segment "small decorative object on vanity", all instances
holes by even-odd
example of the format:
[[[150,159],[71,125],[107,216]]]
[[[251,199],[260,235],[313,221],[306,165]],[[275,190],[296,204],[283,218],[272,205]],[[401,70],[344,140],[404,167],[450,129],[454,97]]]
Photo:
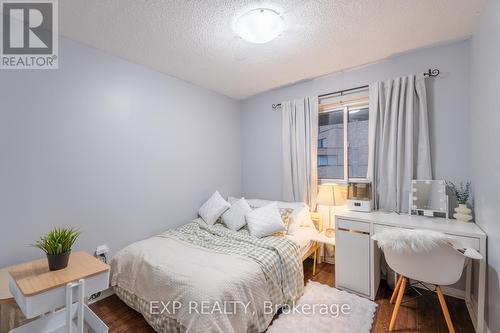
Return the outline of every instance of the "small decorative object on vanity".
[[[49,270],[53,271],[63,269],[67,267],[72,247],[74,243],[80,234],[80,232],[73,228],[59,228],[55,227],[46,235],[41,237],[33,246],[38,248],[45,252],[48,260]]]
[[[454,218],[461,222],[470,222],[472,219],[472,210],[467,207],[467,203],[469,199],[470,195],[470,190],[471,182],[469,181],[465,183],[465,186],[462,182],[457,186],[452,182],[448,182],[448,187],[452,190],[456,197],[457,202],[459,206],[455,208],[455,214],[452,214]]]

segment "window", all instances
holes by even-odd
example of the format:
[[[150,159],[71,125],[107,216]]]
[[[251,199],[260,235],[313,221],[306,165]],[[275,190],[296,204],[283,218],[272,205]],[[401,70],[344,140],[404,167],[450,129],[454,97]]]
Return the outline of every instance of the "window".
[[[325,148],[325,145],[326,139],[324,138],[320,139],[318,139],[318,148]]]
[[[344,149],[344,132],[343,109],[338,110],[331,110],[327,112],[320,113],[319,118],[319,127],[318,140],[321,144],[318,143],[318,178],[323,179],[343,179],[344,169],[343,165]]]
[[[326,155],[318,155],[318,166],[328,166],[328,156]]]
[[[318,177],[322,182],[335,181],[347,181],[351,178],[366,178],[368,161],[368,123],[369,111],[366,99],[358,100],[350,104],[332,105],[329,107],[323,107],[319,115],[318,150]]]
[[[318,155],[318,166],[333,166],[337,165],[337,155]]]
[[[348,115],[348,128],[347,132],[348,140],[348,162],[349,160],[348,169],[348,178],[366,178],[367,174],[368,160],[368,148],[369,110],[367,106],[359,108],[349,108]]]

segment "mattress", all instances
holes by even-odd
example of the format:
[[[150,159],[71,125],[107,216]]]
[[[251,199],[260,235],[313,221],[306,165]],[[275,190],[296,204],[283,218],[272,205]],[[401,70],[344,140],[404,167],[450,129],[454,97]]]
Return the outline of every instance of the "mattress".
[[[250,236],[247,230],[233,231],[218,223],[211,227],[199,219],[151,238],[131,244],[117,253],[111,263],[111,284],[118,296],[135,309],[141,312],[152,327],[158,332],[251,332],[264,332],[274,316],[274,312],[267,311],[266,305],[279,306],[293,303],[303,292],[303,275],[302,264],[298,249],[292,240],[281,237],[267,237],[260,239]],[[208,303],[223,307],[236,301],[249,307],[232,312],[210,313],[196,311]],[[157,313],[151,313],[151,305],[174,300],[182,305],[178,309]],[[302,241],[304,232],[299,232],[296,238]]]
[[[314,243],[311,239],[313,235],[315,235],[319,232],[315,228],[307,227],[298,227],[293,235],[287,235],[286,237],[290,239],[299,246],[299,253],[301,258],[304,256]]]

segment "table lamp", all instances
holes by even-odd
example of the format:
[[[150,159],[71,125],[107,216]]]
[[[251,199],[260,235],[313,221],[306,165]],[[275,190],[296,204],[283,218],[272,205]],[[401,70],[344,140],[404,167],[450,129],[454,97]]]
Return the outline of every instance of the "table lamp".
[[[317,204],[322,205],[329,206],[328,217],[329,215],[328,223],[328,227],[325,232],[325,235],[330,238],[334,236],[335,230],[331,224],[331,207],[336,205],[335,198],[334,184],[330,184],[328,185],[321,185],[319,191],[317,198]]]

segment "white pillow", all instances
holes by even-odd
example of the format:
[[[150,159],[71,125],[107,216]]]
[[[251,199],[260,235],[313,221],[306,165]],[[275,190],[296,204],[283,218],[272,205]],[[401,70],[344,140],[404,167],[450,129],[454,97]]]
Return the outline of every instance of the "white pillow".
[[[261,199],[246,199],[251,208],[257,208],[265,206],[270,204],[274,202],[279,203],[278,201],[274,201]],[[228,197],[228,201],[231,205],[232,204],[241,198],[231,197]],[[289,208],[287,207],[278,207],[281,208]]]
[[[306,203],[302,202],[289,202],[272,200],[258,199],[246,199],[248,204],[253,208],[263,207],[264,206],[274,202],[277,203],[278,208],[293,208],[291,209],[305,208],[309,209],[309,207]],[[229,196],[227,201],[231,204],[232,204],[241,198]]]
[[[268,236],[280,231],[284,231],[286,229],[284,225],[276,202],[270,204],[253,210],[249,212],[245,215],[249,230],[251,235],[258,238]]]
[[[231,205],[232,205],[237,201],[243,198],[243,197],[241,198],[229,196],[227,200]]]
[[[245,215],[252,210],[245,199],[241,198],[231,204],[231,206],[222,216],[223,221],[228,228],[236,231],[242,228],[246,224]]]
[[[299,226],[306,227],[316,228],[313,222],[310,218],[310,213],[308,205],[302,202],[295,202],[273,201],[277,203],[278,208],[290,208],[294,210],[290,218],[287,234],[293,235]],[[262,207],[269,204],[273,202],[268,200],[260,199],[246,199],[251,208]],[[240,199],[233,197],[228,197],[228,201],[232,204]]]
[[[304,207],[295,209],[290,218],[290,222],[291,224],[303,227],[307,227],[316,228],[313,222],[310,217],[310,213],[309,209],[306,204],[306,206]]]
[[[217,190],[200,208],[198,212],[200,216],[207,224],[212,225],[216,222],[219,217],[231,206],[227,201],[226,202]]]

